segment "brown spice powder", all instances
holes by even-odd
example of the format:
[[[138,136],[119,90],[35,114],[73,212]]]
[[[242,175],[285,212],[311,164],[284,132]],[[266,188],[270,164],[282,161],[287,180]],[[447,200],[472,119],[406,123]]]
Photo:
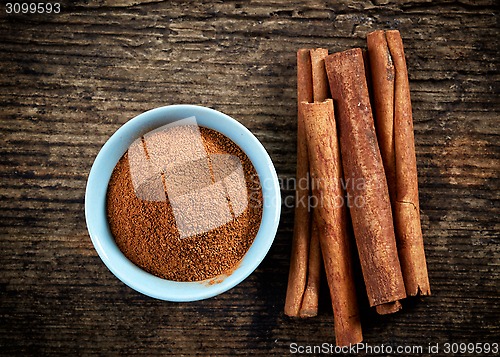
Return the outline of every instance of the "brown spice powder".
[[[230,271],[236,267],[250,247],[258,231],[262,216],[262,194],[261,185],[254,167],[244,152],[227,137],[211,129],[200,127],[201,135],[207,154],[230,154],[239,158],[244,172],[248,197],[248,205],[244,212],[227,223],[207,232],[180,239],[170,200],[156,202],[141,200],[135,194],[131,177],[127,152],[118,162],[113,172],[108,186],[107,199],[107,216],[111,231],[119,248],[129,260],[142,269],[161,278],[178,281],[198,281],[208,279]]]

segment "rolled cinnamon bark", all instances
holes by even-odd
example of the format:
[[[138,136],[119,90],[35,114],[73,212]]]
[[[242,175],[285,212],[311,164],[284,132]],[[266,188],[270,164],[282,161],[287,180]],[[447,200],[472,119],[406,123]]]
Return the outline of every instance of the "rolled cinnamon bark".
[[[298,315],[303,318],[317,316],[318,312],[319,292],[320,281],[321,263],[322,263],[318,229],[317,225],[317,221],[313,213],[311,232],[311,237],[309,251],[308,271],[307,276],[307,282],[303,298],[301,307]]]
[[[308,174],[309,170],[306,138],[301,110],[298,110],[297,139],[296,199],[294,227],[288,284],[287,289],[284,312],[287,316],[298,317],[301,306],[307,278],[310,232],[310,213],[307,206],[309,190],[303,183],[308,181]],[[310,51],[306,49],[300,49],[297,53],[297,96],[298,104],[303,101],[311,102],[313,99],[312,76],[312,72]]]
[[[394,107],[394,142],[396,183],[395,188],[395,199],[393,203],[394,217],[399,254],[406,287],[407,295],[430,295],[430,289],[420,219],[420,214],[418,192],[418,182],[411,103],[409,81],[403,45],[399,30],[386,31],[387,44],[395,66]]]
[[[395,72],[394,67],[387,44],[384,31],[375,31],[367,35],[368,52],[364,53],[365,57],[365,71],[368,70],[367,75],[368,86],[372,89],[372,99],[376,131],[378,141],[388,185],[390,199],[392,204],[395,194],[396,181],[395,172],[394,135],[393,117],[394,111],[394,86]],[[395,312],[401,309],[401,304],[397,301],[392,304],[377,305],[376,309],[379,314],[386,314]],[[367,65],[367,56],[369,60],[369,67]]]
[[[314,213],[318,228],[319,236],[326,274],[333,306],[336,343],[342,346],[362,342],[362,333],[353,278],[350,243],[347,228],[347,215],[341,182],[342,172],[334,114],[333,101],[329,99],[323,102],[311,103],[302,102],[300,106],[303,116],[307,138],[311,177],[313,195],[318,198],[319,204],[315,209]]]
[[[392,214],[387,183],[375,132],[361,49],[358,48],[330,55],[325,60],[326,70],[328,75],[332,97],[337,102],[341,154],[352,222],[370,306],[374,306],[390,303],[389,307],[394,307],[395,302],[406,297],[405,289],[396,244]],[[381,311],[387,310],[382,307]]]
[[[312,221],[311,238],[309,248],[309,257],[307,277],[307,281],[302,303],[299,313],[299,317],[312,317],[317,315],[319,299],[320,276],[321,266],[321,251],[317,229],[317,222],[315,222],[315,215],[312,213]],[[320,102],[325,100],[329,95],[328,81],[324,64],[324,58],[329,54],[327,49],[318,48],[310,50],[313,99],[314,102]]]

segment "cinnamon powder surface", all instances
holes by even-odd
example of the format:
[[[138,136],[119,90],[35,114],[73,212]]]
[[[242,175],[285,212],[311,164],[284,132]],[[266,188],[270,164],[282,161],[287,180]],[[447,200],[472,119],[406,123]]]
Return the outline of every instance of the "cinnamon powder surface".
[[[166,201],[148,201],[138,198],[134,190],[130,172],[128,154],[124,154],[115,167],[108,186],[107,197],[107,216],[110,229],[119,248],[129,260],[142,269],[161,278],[177,281],[198,281],[208,279],[230,271],[236,267],[251,246],[259,229],[262,216],[262,194],[261,185],[254,167],[244,152],[227,137],[211,129],[200,127],[201,135],[207,154],[229,154],[238,157],[243,168],[248,196],[248,205],[242,213],[227,223],[206,232],[189,237],[180,239],[172,207],[167,196]]]

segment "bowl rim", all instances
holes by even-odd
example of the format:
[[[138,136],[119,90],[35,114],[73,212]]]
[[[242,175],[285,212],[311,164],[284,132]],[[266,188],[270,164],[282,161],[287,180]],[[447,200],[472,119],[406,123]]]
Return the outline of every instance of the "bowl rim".
[[[273,164],[266,150],[255,136],[243,125],[229,116],[216,110],[198,105],[178,104],[158,107],[141,113],[120,126],[101,148],[94,161],[88,176],[85,194],[85,215],[87,227],[91,240],[100,258],[111,272],[120,280],[133,289],[145,295],[162,300],[180,302],[202,300],[218,295],[236,286],[250,275],[258,266],[266,256],[275,238],[281,213],[281,196],[278,178]],[[263,211],[261,223],[254,241],[240,263],[229,275],[223,274],[210,279],[197,282],[178,282],[160,278],[143,270],[134,264],[119,250],[110,231],[106,215],[106,194],[110,177],[118,161],[133,141],[147,132],[167,123],[195,115],[198,125],[216,130],[228,137],[244,151],[254,166],[261,181],[263,197]]]

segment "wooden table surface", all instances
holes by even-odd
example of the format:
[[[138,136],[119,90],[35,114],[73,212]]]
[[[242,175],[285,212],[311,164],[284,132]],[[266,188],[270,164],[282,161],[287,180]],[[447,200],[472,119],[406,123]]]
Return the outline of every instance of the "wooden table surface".
[[[158,106],[179,103],[200,104],[225,112],[249,128],[266,147],[282,180],[295,176],[296,110],[295,52],[300,47],[327,47],[333,52],[366,45],[366,33],[376,29],[399,28],[404,40],[411,84],[423,227],[433,296],[408,302],[402,312],[382,317],[363,307],[364,341],[371,345],[427,345],[439,343],[441,353],[445,343],[478,343],[500,341],[500,229],[499,13],[493,0],[428,1],[418,0],[389,5],[387,0],[359,1],[271,1],[185,2],[122,0],[61,2],[60,14],[7,14],[4,1],[0,7],[0,119],[2,143],[0,147],[0,355],[85,354],[132,354],[219,355],[236,354],[287,355],[291,344],[310,345],[334,342],[333,317],[324,281],[319,317],[303,320],[290,319],[283,314],[293,223],[293,209],[283,206],[278,234],[266,259],[246,281],[218,297],[194,303],[170,303],[147,297],[125,286],[102,264],[87,233],[84,215],[85,182],[95,156],[110,135],[135,115]],[[283,186],[282,197],[293,195],[293,189]]]

